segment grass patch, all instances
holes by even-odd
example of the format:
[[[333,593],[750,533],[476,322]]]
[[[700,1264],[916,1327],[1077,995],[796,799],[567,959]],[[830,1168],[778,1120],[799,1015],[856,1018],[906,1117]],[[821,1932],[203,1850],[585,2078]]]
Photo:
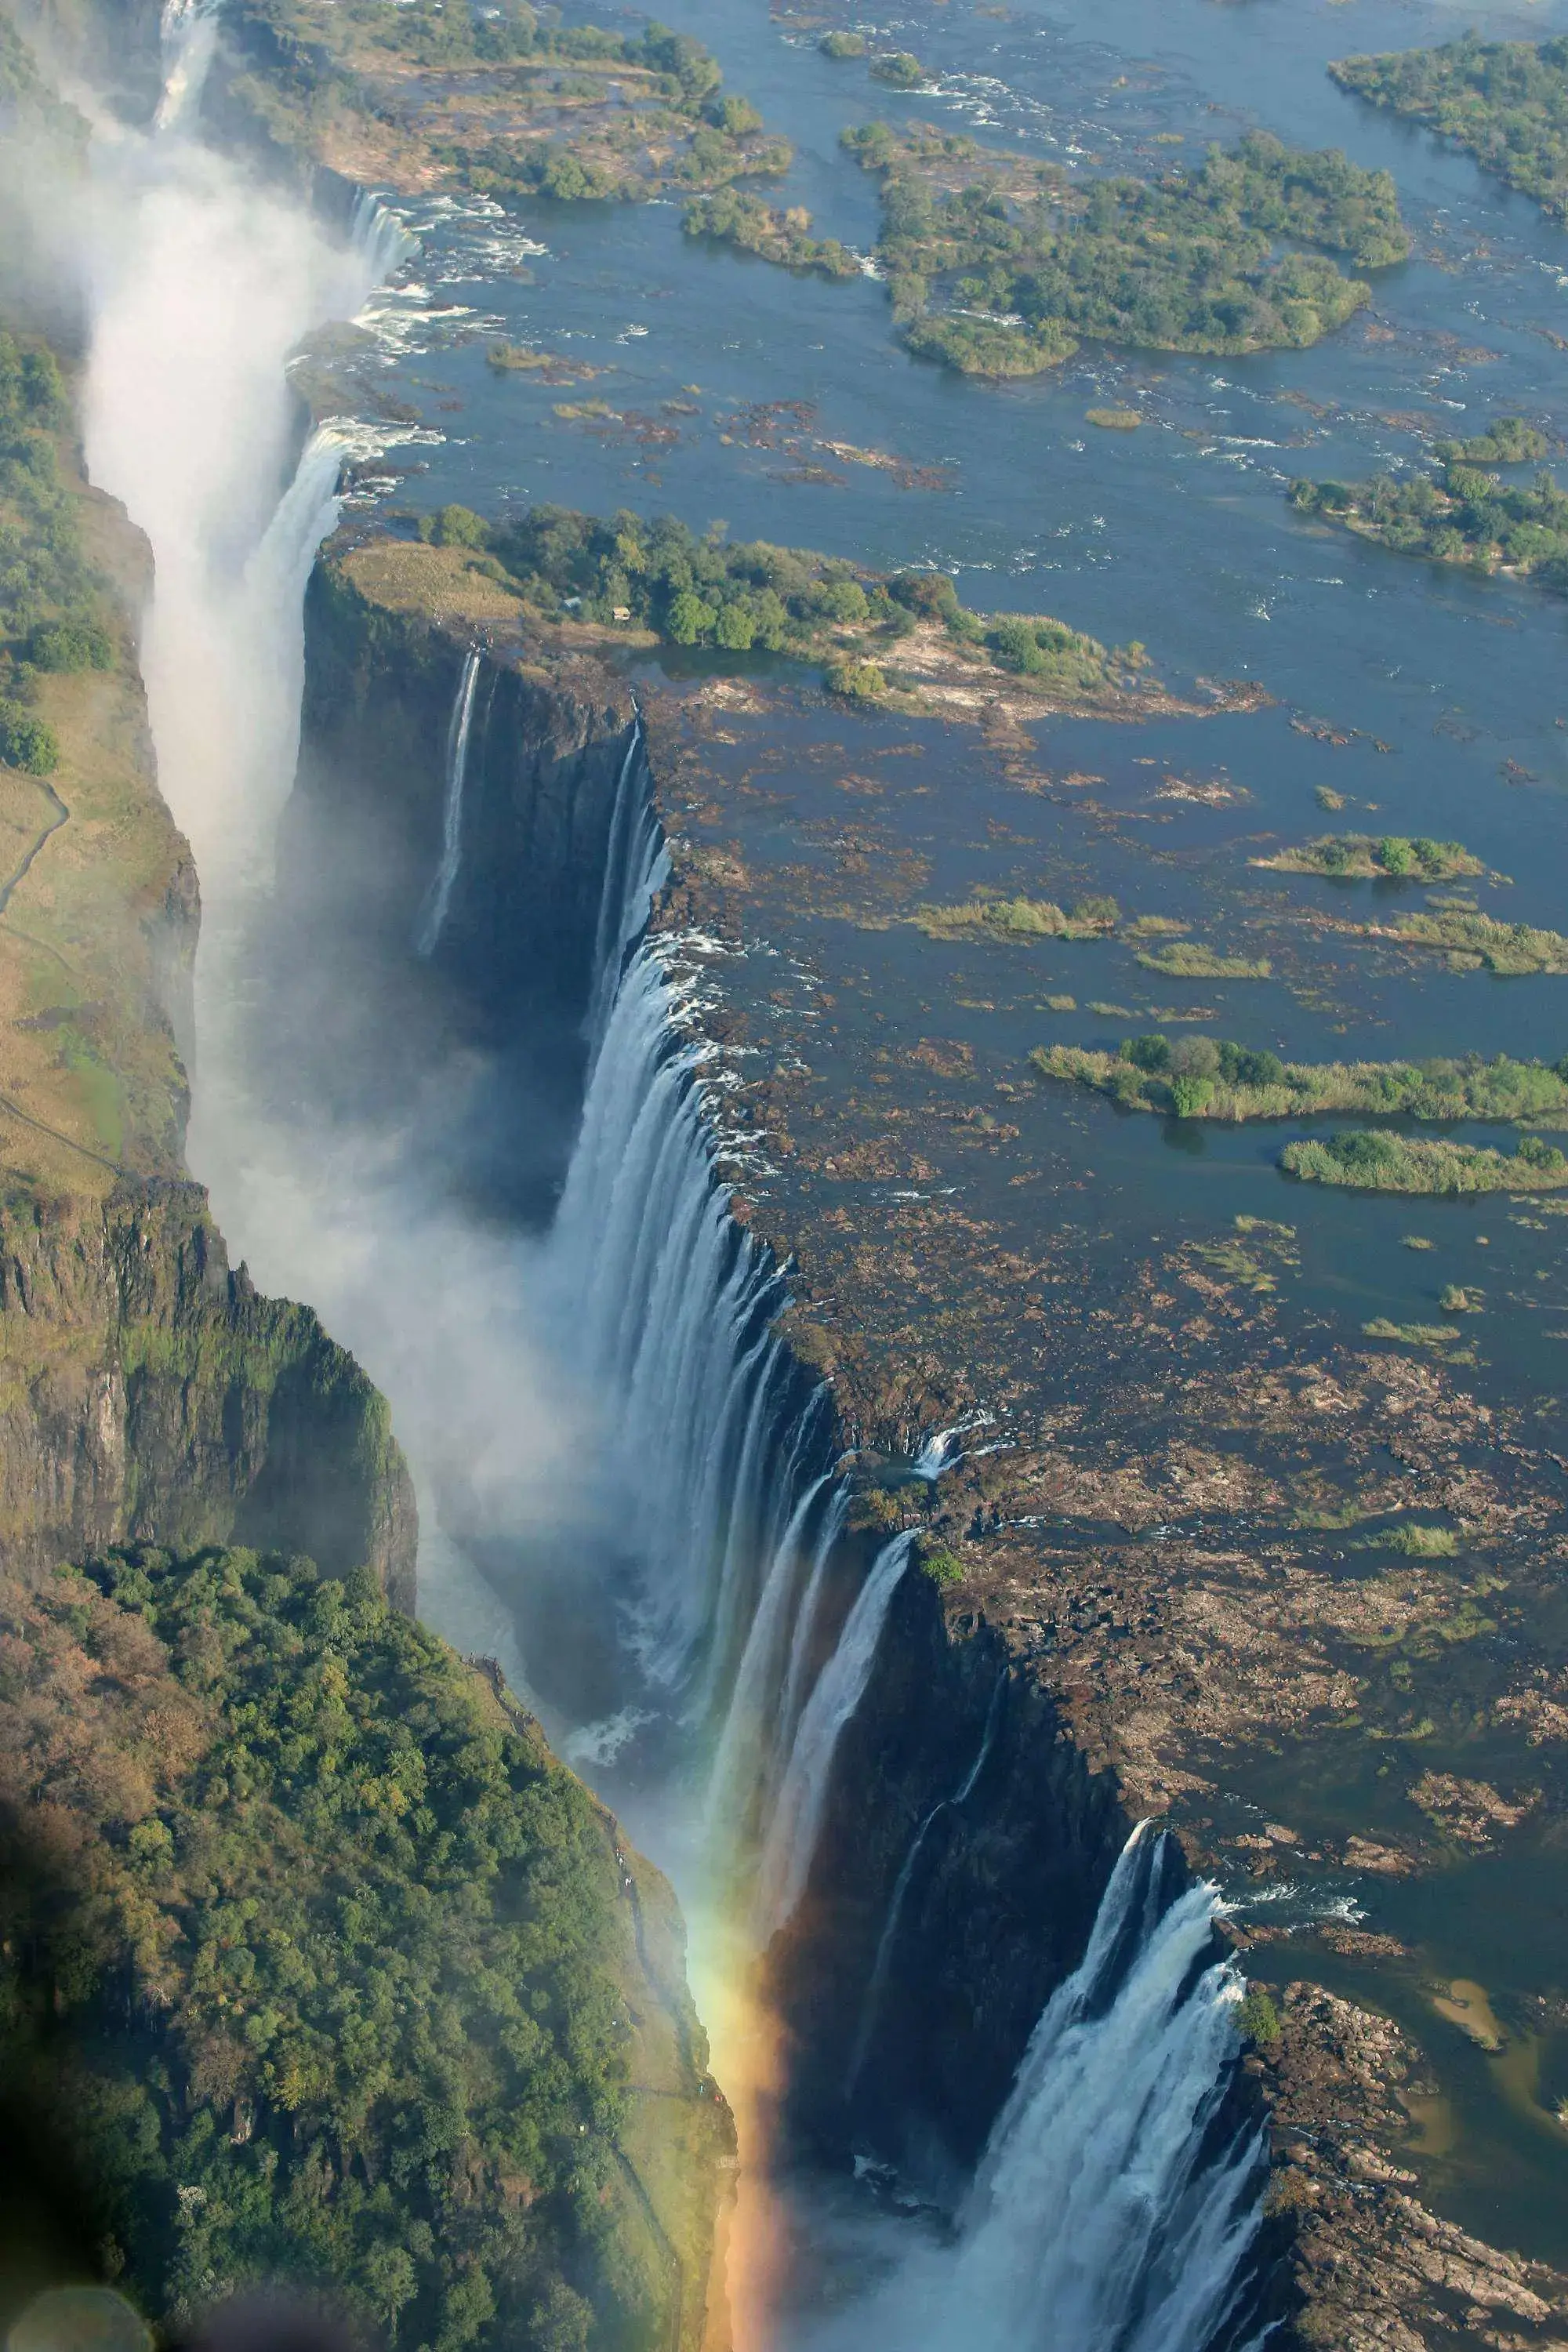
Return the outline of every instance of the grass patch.
[[[1401,916],[1392,927],[1366,926],[1370,936],[1393,936],[1405,945],[1447,951],[1456,968],[1486,968],[1499,975],[1568,974],[1568,936],[1521,923],[1509,924],[1462,908],[1436,910]]]
[[[910,919],[930,937],[947,939],[978,936],[1014,940],[1050,938],[1076,940],[1102,939],[1110,935],[1118,917],[1114,900],[1089,898],[1077,902],[1070,913],[1053,902],[1017,898],[984,898],[951,906],[921,905]]]
[[[1379,1317],[1363,1322],[1362,1333],[1368,1338],[1398,1341],[1407,1344],[1436,1347],[1446,1346],[1458,1340],[1462,1335],[1458,1326],[1411,1323],[1402,1324],[1386,1318]]]
[[[1131,1108],[1166,1113],[1173,1108],[1173,1088],[1181,1078],[1205,1082],[1206,1090],[1195,1095],[1189,1085],[1184,1116],[1237,1122],[1345,1111],[1374,1115],[1403,1115],[1431,1121],[1473,1118],[1568,1124],[1568,1056],[1560,1064],[1521,1063],[1501,1055],[1489,1063],[1478,1055],[1413,1063],[1287,1064],[1270,1051],[1248,1049],[1226,1040],[1191,1036],[1173,1043],[1161,1033],[1124,1040],[1117,1054],[1058,1045],[1035,1050],[1030,1060],[1042,1074],[1093,1087]]]
[[[1532,1137],[1524,1137],[1511,1156],[1488,1147],[1400,1137],[1378,1130],[1345,1132],[1325,1139],[1292,1142],[1281,1153],[1279,1166],[1304,1181],[1384,1192],[1452,1195],[1546,1190],[1568,1184],[1568,1156]]]
[[[1173,977],[1215,979],[1265,979],[1272,974],[1269,960],[1222,955],[1200,943],[1178,941],[1163,950],[1139,950],[1136,961],[1147,968]]]
[[[1250,859],[1251,866],[1270,870],[1350,878],[1405,878],[1431,881],[1485,873],[1484,864],[1457,842],[1444,842],[1426,837],[1373,836],[1354,834],[1321,836],[1303,845],[1281,850],[1272,856]]]
[[[1364,1549],[1394,1551],[1408,1557],[1421,1559],[1440,1559],[1455,1557],[1461,1547],[1456,1531],[1437,1526],[1409,1524],[1364,1538]]]
[[[1086,421],[1101,429],[1114,431],[1130,432],[1138,429],[1144,420],[1141,413],[1130,408],[1095,407],[1086,411]]]

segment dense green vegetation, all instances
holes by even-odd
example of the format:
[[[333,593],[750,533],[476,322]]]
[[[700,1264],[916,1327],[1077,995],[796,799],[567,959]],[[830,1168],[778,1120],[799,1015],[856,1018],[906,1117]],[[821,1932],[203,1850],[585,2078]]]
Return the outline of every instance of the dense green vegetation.
[[[1373,836],[1353,834],[1322,836],[1250,863],[1262,868],[1348,878],[1393,878],[1431,881],[1485,873],[1484,864],[1458,843],[1424,837]]]
[[[822,36],[817,46],[822,54],[835,60],[862,59],[868,53],[868,44],[864,37],[858,34],[840,31],[831,31]]]
[[[659,185],[715,188],[743,173],[783,172],[792,159],[789,141],[765,132],[761,113],[743,97],[723,93],[721,68],[701,42],[652,21],[640,35],[546,23],[522,0],[492,13],[416,0],[407,6],[367,0],[236,0],[225,19],[261,71],[243,78],[237,89],[277,138],[319,152],[332,140],[344,116],[355,115],[413,140],[460,183],[506,202],[544,194],[561,201],[645,197]],[[502,69],[512,125],[504,134],[475,141],[472,111],[435,78],[489,68]],[[398,66],[424,69],[410,96],[392,76]]]
[[[919,88],[928,79],[927,70],[917,57],[909,52],[890,52],[879,55],[869,68],[871,78],[892,88],[908,90]]]
[[[1533,196],[1558,217],[1568,217],[1568,39],[1560,37],[1535,44],[1524,42],[1484,43],[1472,32],[1438,47],[1348,58],[1329,68],[1341,86],[1407,119],[1426,123],[1468,151],[1488,170]]]
[[[1161,1033],[1124,1040],[1116,1054],[1061,1045],[1036,1049],[1030,1060],[1045,1075],[1091,1087],[1130,1108],[1237,1122],[1327,1112],[1404,1115],[1434,1121],[1479,1118],[1568,1124],[1568,1055],[1555,1065],[1475,1055],[1415,1063],[1287,1064],[1269,1049],[1257,1050],[1199,1034],[1172,1041]]]
[[[1488,436],[1436,445],[1438,473],[1374,477],[1361,482],[1294,480],[1288,493],[1296,510],[1338,523],[1396,551],[1490,572],[1500,569],[1541,577],[1548,585],[1568,592],[1568,496],[1543,467],[1530,483],[1510,484],[1478,462],[1519,463],[1544,453],[1544,436],[1517,419],[1503,419]]]
[[[844,279],[859,275],[858,259],[836,238],[818,239],[812,235],[812,215],[803,208],[776,209],[756,196],[729,189],[693,200],[685,210],[683,225],[687,234],[720,238],[782,266]]]
[[[1344,276],[1326,254],[1343,253],[1363,267],[1384,267],[1409,252],[1391,177],[1354,167],[1339,151],[1294,151],[1265,133],[1249,133],[1232,154],[1212,149],[1202,166],[1151,183],[1124,177],[1073,184],[1052,169],[983,153],[971,140],[919,131],[900,136],[879,122],[844,132],[845,145],[882,177],[883,226],[880,247],[893,302],[910,346],[973,373],[1030,374],[1064,360],[1085,336],[1166,350],[1230,353],[1312,344],[1370,299],[1366,286]]]
[[[1488,1147],[1400,1137],[1384,1131],[1359,1129],[1319,1140],[1303,1140],[1286,1145],[1279,1165],[1300,1179],[1324,1183],[1405,1193],[1460,1194],[1552,1189],[1568,1183],[1568,1155],[1534,1137],[1523,1136],[1513,1154],[1506,1155]]]
[[[0,761],[38,775],[51,773],[60,756],[52,730],[29,709],[37,672],[109,667],[114,659],[114,646],[103,625],[98,583],[82,554],[73,499],[60,478],[56,440],[68,411],[58,364],[47,345],[25,342],[0,328]]]
[[[546,618],[640,625],[676,645],[742,652],[760,650],[827,661],[836,690],[871,699],[895,683],[899,643],[921,630],[937,630],[977,667],[1026,676],[1044,688],[1081,697],[1102,692],[1146,663],[1142,646],[1111,649],[1047,616],[980,615],[962,606],[950,576],[923,571],[879,578],[842,560],[762,542],[728,542],[718,529],[699,537],[676,518],[644,520],[623,509],[607,520],[542,504],[504,525],[491,525],[468,509],[449,506],[420,520],[420,535],[437,544],[470,548],[481,571],[517,588]]]
[[[1500,975],[1568,974],[1568,935],[1520,923],[1505,923],[1468,908],[1445,908],[1420,911],[1397,918],[1385,931],[1379,927],[1369,927],[1376,935],[1390,936],[1408,945],[1447,950],[1450,964],[1457,969],[1488,969]]]
[[[142,1549],[57,1572],[41,1591],[0,1594],[0,1811],[7,1853],[0,1891],[0,2087],[62,2133],[95,2200],[110,2254],[152,2315],[179,2325],[216,2294],[257,2277],[319,2282],[369,2328],[443,2352],[479,2343],[553,2352],[639,2343],[645,2281],[617,2267],[622,2122],[633,2033],[616,1967],[631,1937],[612,1827],[578,1784],[443,1644],[386,1607],[367,1572],[328,1582],[307,1561],[216,1549],[182,1559]]]

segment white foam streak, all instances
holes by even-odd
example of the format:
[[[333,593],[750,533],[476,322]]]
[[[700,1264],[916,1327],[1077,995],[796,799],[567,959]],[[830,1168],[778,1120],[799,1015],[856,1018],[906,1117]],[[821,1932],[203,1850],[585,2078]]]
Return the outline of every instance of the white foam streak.
[[[417,921],[415,939],[416,954],[426,961],[435,951],[446,922],[461,861],[464,793],[469,735],[476,688],[482,661],[479,646],[470,646],[466,656],[449,722],[443,811],[443,837],[440,861]]]
[[[865,1694],[885,1620],[894,1593],[910,1563],[914,1538],[901,1533],[882,1548],[850,1610],[837,1644],[816,1684],[803,1714],[761,1856],[753,1912],[755,1938],[761,1944],[793,1916],[805,1893],[822,1824],[838,1741]]]

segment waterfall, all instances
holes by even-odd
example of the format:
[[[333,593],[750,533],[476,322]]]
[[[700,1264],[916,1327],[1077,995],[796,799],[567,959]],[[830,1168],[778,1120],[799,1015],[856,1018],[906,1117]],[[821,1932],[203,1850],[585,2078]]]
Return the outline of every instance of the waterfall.
[[[800,1570],[808,1556],[807,1590],[813,1591],[843,1526],[848,1501],[847,1489],[824,1471],[805,1489],[772,1551],[759,1601],[751,1622],[710,1775],[707,1807],[710,1838],[729,1847],[749,1829],[757,1797],[764,1791],[780,1718],[780,1704],[793,1631],[800,1613]],[[807,1529],[823,1495],[832,1487],[810,1555],[805,1550]]]
[[[794,1373],[771,1321],[784,1300],[783,1278],[769,1255],[731,1220],[728,1190],[717,1178],[700,1075],[710,1049],[683,1038],[676,1023],[681,999],[663,966],[661,943],[647,940],[632,950],[593,1066],[583,1119],[550,1244],[551,1275],[563,1347],[574,1369],[612,1407],[616,1453],[637,1493],[642,1565],[634,1643],[650,1679],[678,1693],[689,1688],[718,1624],[747,1619],[757,1551],[777,1504],[779,1418]],[[628,892],[627,921],[647,878]]]
[[[792,1917],[804,1895],[826,1803],[833,1763],[840,1736],[863,1697],[885,1620],[895,1591],[910,1563],[915,1538],[906,1532],[883,1546],[852,1606],[835,1651],[822,1671],[803,1712],[768,1828],[759,1869],[754,1915],[760,1944]]]
[[[1170,1896],[1167,1873],[1175,1850],[1145,1822],[1131,1832],[1107,1888],[1083,1962],[1047,2003],[992,2134],[966,2206],[950,2310],[981,2315],[985,2340],[1017,2352],[1204,2352],[1235,2312],[1267,2174],[1261,2133],[1239,2132],[1215,2159],[1209,2140],[1241,2046],[1234,2019],[1243,1985],[1233,1965],[1212,1958],[1215,1888],[1202,1883]]]
[[[464,788],[472,709],[481,663],[480,648],[472,645],[467,653],[452,709],[447,747],[442,849],[439,865],[419,914],[414,942],[416,954],[426,961],[434,952],[444,927],[461,860]]]
[[[154,136],[178,131],[199,102],[216,46],[216,11],[209,0],[163,0],[160,19],[160,44],[163,72],[162,89],[153,119]]]
[[[418,250],[418,241],[383,201],[367,189],[357,190],[350,218],[349,242],[363,268],[367,292],[384,281],[397,267]]]
[[[862,2005],[845,2095],[852,2096],[865,2068],[882,2000],[889,1976],[905,1901],[927,1839],[938,1818],[963,1806],[973,1791],[990,1755],[1000,1720],[1007,1677],[1005,1668],[996,1683],[987,1712],[979,1749],[963,1782],[952,1796],[940,1799],[921,1822],[896,1882]]]
[[[614,794],[595,931],[593,992],[586,1028],[595,1050],[602,1041],[624,973],[626,954],[644,930],[658,887],[668,871],[668,861],[651,793],[641,710],[637,711]]]
[[[960,2214],[953,2244],[906,2243],[892,2276],[812,2339],[813,2352],[857,2352],[865,2343],[897,2344],[902,2352],[1205,2352],[1245,2322],[1249,2265],[1268,2174],[1263,2133],[1221,2113],[1241,2053],[1235,2016],[1243,1983],[1231,1963],[1215,1958],[1215,1888],[1184,1885],[1175,1846],[1145,1822],[1129,1837],[1102,1898],[1084,1960],[1051,1998],[1037,2026]]]

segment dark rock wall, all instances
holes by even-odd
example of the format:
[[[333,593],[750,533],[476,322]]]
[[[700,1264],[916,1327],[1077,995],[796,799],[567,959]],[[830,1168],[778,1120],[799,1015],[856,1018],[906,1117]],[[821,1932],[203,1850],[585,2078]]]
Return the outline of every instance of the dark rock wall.
[[[802,1915],[771,1956],[773,1986],[795,2053],[789,2116],[797,2133],[831,2151],[872,2150],[941,2192],[974,2163],[1047,1996],[1081,1958],[1100,1899],[1130,1827],[1111,1774],[1093,1774],[1060,1727],[1052,1703],[983,1622],[945,1619],[938,1589],[917,1567],[898,1588],[864,1701],[843,1732],[835,1761],[830,1801]],[[900,1875],[923,1824],[938,1806],[904,1894],[884,1993],[868,2012],[877,1955]],[[985,1748],[985,1759],[963,1803],[953,1803]]]

